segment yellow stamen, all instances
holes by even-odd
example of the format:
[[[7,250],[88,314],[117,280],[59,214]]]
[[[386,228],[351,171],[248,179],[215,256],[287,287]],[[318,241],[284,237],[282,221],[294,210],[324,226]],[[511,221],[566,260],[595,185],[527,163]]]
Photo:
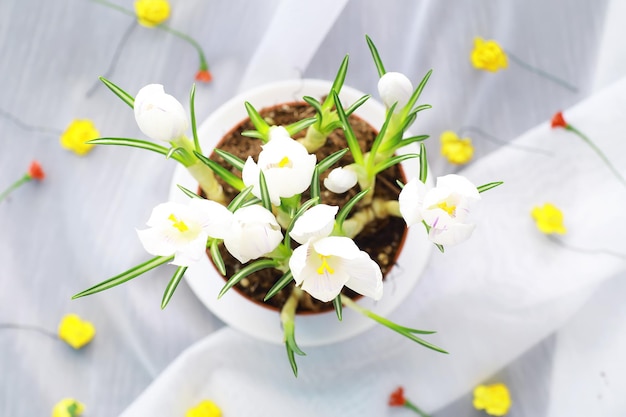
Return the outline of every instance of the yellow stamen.
[[[449,214],[450,216],[454,216],[455,214],[456,206],[454,205],[448,206],[447,201],[446,203],[445,201],[438,204],[437,207],[443,210]]]
[[[184,223],[184,221],[178,219],[174,214],[170,214],[168,218],[168,220],[172,221],[173,225],[174,228],[178,229],[181,233],[189,230],[188,226]]]
[[[290,162],[289,158],[286,156],[281,159],[282,160],[278,163],[278,167],[282,168],[288,165]]]
[[[320,255],[319,256],[322,262],[322,265],[317,269],[317,273],[321,275],[327,272],[330,274],[334,274],[334,269],[331,268],[327,260],[328,256]]]

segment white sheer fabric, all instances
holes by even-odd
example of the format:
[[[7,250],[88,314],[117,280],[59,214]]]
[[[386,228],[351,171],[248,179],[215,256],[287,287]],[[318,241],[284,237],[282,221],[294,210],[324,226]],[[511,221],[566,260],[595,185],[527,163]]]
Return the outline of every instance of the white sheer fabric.
[[[583,253],[557,245],[535,230],[529,210],[549,200],[563,209],[569,232],[562,240],[574,248],[626,251],[622,239],[626,226],[620,220],[626,192],[587,145],[569,132],[550,130],[547,120],[562,108],[568,121],[592,138],[625,176],[626,81],[610,84],[625,75],[625,53],[622,49],[624,8],[621,1],[464,1],[410,0],[382,3],[376,0],[336,2],[201,0],[173,1],[170,25],[196,38],[206,51],[215,81],[197,87],[196,108],[200,121],[240,89],[301,73],[303,77],[332,79],[345,53],[351,54],[347,84],[375,95],[377,76],[363,37],[367,32],[377,44],[387,69],[406,73],[416,84],[430,67],[435,71],[421,99],[434,107],[421,115],[413,130],[431,135],[428,146],[433,173],[439,176],[456,170],[438,156],[440,132],[473,127],[517,147],[504,147],[484,134],[473,133],[477,159],[461,171],[477,184],[502,179],[506,185],[484,195],[478,230],[468,243],[433,256],[423,280],[393,318],[404,323],[439,331],[434,340],[452,353],[448,357],[427,351],[380,327],[336,346],[308,349],[295,381],[280,347],[264,344],[227,329],[200,304],[183,282],[165,312],[159,311],[160,298],[174,269],[162,268],[106,293],[71,302],[71,295],[148,258],[133,231],[144,226],[152,208],[166,198],[173,165],[157,155],[136,150],[100,147],[82,159],[59,147],[57,135],[28,125],[61,131],[74,118],[93,118],[103,136],[141,137],[130,109],[101,86],[88,98],[85,93],[105,70],[131,18],[93,2],[70,0],[5,0],[0,3],[0,109],[20,119],[0,118],[0,190],[22,174],[32,158],[39,159],[47,173],[45,182],[22,187],[0,204],[0,322],[55,328],[62,314],[74,312],[95,323],[98,336],[81,352],[33,331],[0,329],[0,416],[47,415],[56,401],[71,395],[86,404],[89,416],[177,416],[204,397],[218,402],[227,416],[340,415],[381,416],[402,414],[386,405],[388,394],[398,385],[405,385],[407,396],[439,417],[471,413],[470,389],[504,367],[499,376],[511,384],[514,404],[510,416],[622,415],[625,365],[620,353],[626,348],[620,292],[626,273],[624,259],[601,253]],[[164,32],[138,27],[121,51],[118,65],[108,77],[134,94],[145,84],[158,82],[184,103],[198,63],[192,47]],[[496,40],[517,57],[578,87],[575,94],[511,62],[504,72],[485,73],[470,67],[469,56],[475,35]],[[545,344],[548,353],[517,361],[518,356],[556,331],[556,338]],[[549,387],[549,394],[539,398],[527,395],[538,385]],[[520,149],[525,146],[552,152],[552,156]],[[290,25],[300,30],[300,36],[283,35]],[[506,369],[517,369],[516,379]]]

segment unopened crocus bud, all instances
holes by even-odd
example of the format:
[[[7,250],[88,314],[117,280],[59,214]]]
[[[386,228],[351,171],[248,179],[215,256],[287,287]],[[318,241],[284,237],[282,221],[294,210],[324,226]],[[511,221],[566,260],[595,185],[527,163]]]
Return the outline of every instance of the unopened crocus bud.
[[[332,170],[324,181],[324,186],[330,191],[334,193],[339,194],[343,193],[347,191],[356,185],[357,181],[357,177],[356,173],[352,170],[348,168],[339,167]]]
[[[181,137],[185,132],[188,126],[187,116],[181,103],[172,96],[165,93],[163,86],[158,84],[151,84],[142,88],[135,97],[134,106],[135,119],[141,131],[147,136],[154,140],[159,140],[168,142]]]
[[[396,112],[403,108],[408,102],[413,92],[413,86],[411,82],[404,74],[396,72],[388,72],[380,78],[378,85],[378,89],[380,97],[387,108],[390,108],[396,102]]]

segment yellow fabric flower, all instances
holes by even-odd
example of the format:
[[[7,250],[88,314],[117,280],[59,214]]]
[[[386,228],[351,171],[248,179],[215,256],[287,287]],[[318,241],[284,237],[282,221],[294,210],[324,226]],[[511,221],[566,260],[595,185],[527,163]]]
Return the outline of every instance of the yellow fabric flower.
[[[221,409],[213,402],[208,400],[204,400],[194,407],[189,409],[186,413],[184,417],[221,417],[222,415]]]
[[[505,69],[508,65],[507,56],[505,52],[497,42],[493,40],[486,41],[479,37],[476,37],[474,41],[474,48],[471,54],[471,61],[473,66],[478,69],[495,72],[501,69]]]
[[[480,385],[474,389],[474,396],[473,405],[478,410],[484,410],[487,414],[495,416],[505,416],[511,405],[510,395],[507,386],[501,383],[488,385]]]
[[[85,409],[85,405],[76,400],[71,398],[65,398],[58,402],[53,408],[52,417],[74,417],[81,416]]]
[[[80,349],[91,341],[95,335],[95,328],[93,324],[87,321],[82,320],[77,314],[67,314],[62,319],[58,328],[58,337],[75,349]]]
[[[450,163],[460,165],[468,163],[473,158],[474,149],[470,138],[459,138],[455,132],[449,131],[445,131],[440,135],[441,149],[441,153]]]
[[[170,17],[170,6],[168,0],[137,0],[134,5],[138,21],[141,25],[148,27],[153,27],[162,23]]]
[[[546,203],[541,207],[534,207],[531,212],[531,215],[535,221],[538,229],[545,234],[566,234],[566,229],[563,222],[563,214],[559,208],[550,203]]]
[[[60,141],[62,147],[72,151],[81,156],[86,154],[92,149],[94,145],[85,143],[85,142],[99,137],[100,133],[95,127],[92,121],[85,119],[81,120],[73,120],[61,136]]]

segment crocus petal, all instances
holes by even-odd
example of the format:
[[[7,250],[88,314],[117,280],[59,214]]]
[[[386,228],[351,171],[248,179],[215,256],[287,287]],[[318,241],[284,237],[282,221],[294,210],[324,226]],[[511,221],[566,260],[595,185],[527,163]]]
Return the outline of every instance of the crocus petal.
[[[175,259],[170,263],[180,266],[187,266],[196,262],[206,255],[206,248],[208,235],[202,231],[197,238],[191,241],[187,242],[187,244],[179,248],[175,253]]]
[[[466,197],[472,198],[480,201],[480,195],[477,189],[477,187],[466,178],[462,176],[454,174],[450,174],[437,178],[437,183],[436,187],[439,188],[440,187],[449,189],[461,194]]]
[[[291,139],[291,138],[288,131],[282,126],[271,126],[269,132],[269,139],[270,141],[276,138],[280,137],[284,138]]]
[[[303,271],[304,279],[301,288],[315,298],[323,302],[327,302],[331,301],[339,295],[343,287],[350,278],[348,274],[340,270],[331,275],[327,272],[320,274],[313,268],[311,266],[307,265]]]
[[[294,250],[289,260],[289,267],[292,273],[296,285],[300,285],[305,277],[302,272],[306,266],[307,257],[309,253],[309,243],[305,243]]]
[[[468,239],[475,228],[475,224],[453,223],[455,224],[449,224],[444,228],[439,228],[439,224],[437,227],[432,227],[429,233],[429,239],[435,243],[446,246],[454,245],[462,242]]]
[[[397,112],[407,104],[413,92],[413,86],[411,82],[404,74],[396,72],[388,72],[380,78],[378,85],[378,89],[380,97],[387,108],[389,108],[395,103],[397,103],[395,110]]]
[[[147,136],[154,140],[169,141],[181,137],[184,133],[188,126],[187,117],[183,107],[180,102],[170,95],[165,93],[162,85],[152,84],[142,88],[136,96],[134,104],[134,112],[136,121],[141,131]]]
[[[223,239],[228,233],[230,229],[233,217],[233,214],[224,206],[212,200],[198,199],[191,199],[189,204],[191,208],[201,214],[198,218],[198,221],[201,225],[203,230],[207,232],[208,235],[214,238]]]
[[[348,271],[350,278],[345,285],[349,288],[358,293],[372,298],[375,300],[380,300],[383,294],[383,288],[382,273],[378,264],[371,259],[367,253],[361,252],[359,257],[345,264],[345,267]]]
[[[279,245],[283,238],[281,229],[272,213],[261,206],[256,205],[238,209],[234,215],[232,225],[230,230],[223,240],[228,252],[242,263],[247,262],[252,259],[256,259],[272,251]]]
[[[360,256],[361,251],[353,240],[347,237],[333,236],[323,238],[312,242],[312,245],[316,253],[325,256],[339,257],[344,259],[351,260]]]
[[[353,170],[346,168],[339,167],[332,170],[329,174],[324,180],[324,186],[331,192],[339,194],[343,193],[347,191],[356,185],[358,179],[356,174]]]
[[[320,204],[309,209],[300,217],[296,221],[290,235],[297,243],[304,244],[312,238],[320,238],[329,236],[333,229],[336,215],[339,207]]]
[[[417,178],[412,178],[403,188],[399,196],[399,207],[401,214],[408,226],[418,223],[422,221],[422,215],[421,213],[424,197],[426,193],[426,186]]]
[[[161,230],[154,228],[142,230],[137,230],[138,236],[145,250],[150,254],[156,256],[168,256],[173,255],[176,251],[175,247],[167,240],[163,236]]]

